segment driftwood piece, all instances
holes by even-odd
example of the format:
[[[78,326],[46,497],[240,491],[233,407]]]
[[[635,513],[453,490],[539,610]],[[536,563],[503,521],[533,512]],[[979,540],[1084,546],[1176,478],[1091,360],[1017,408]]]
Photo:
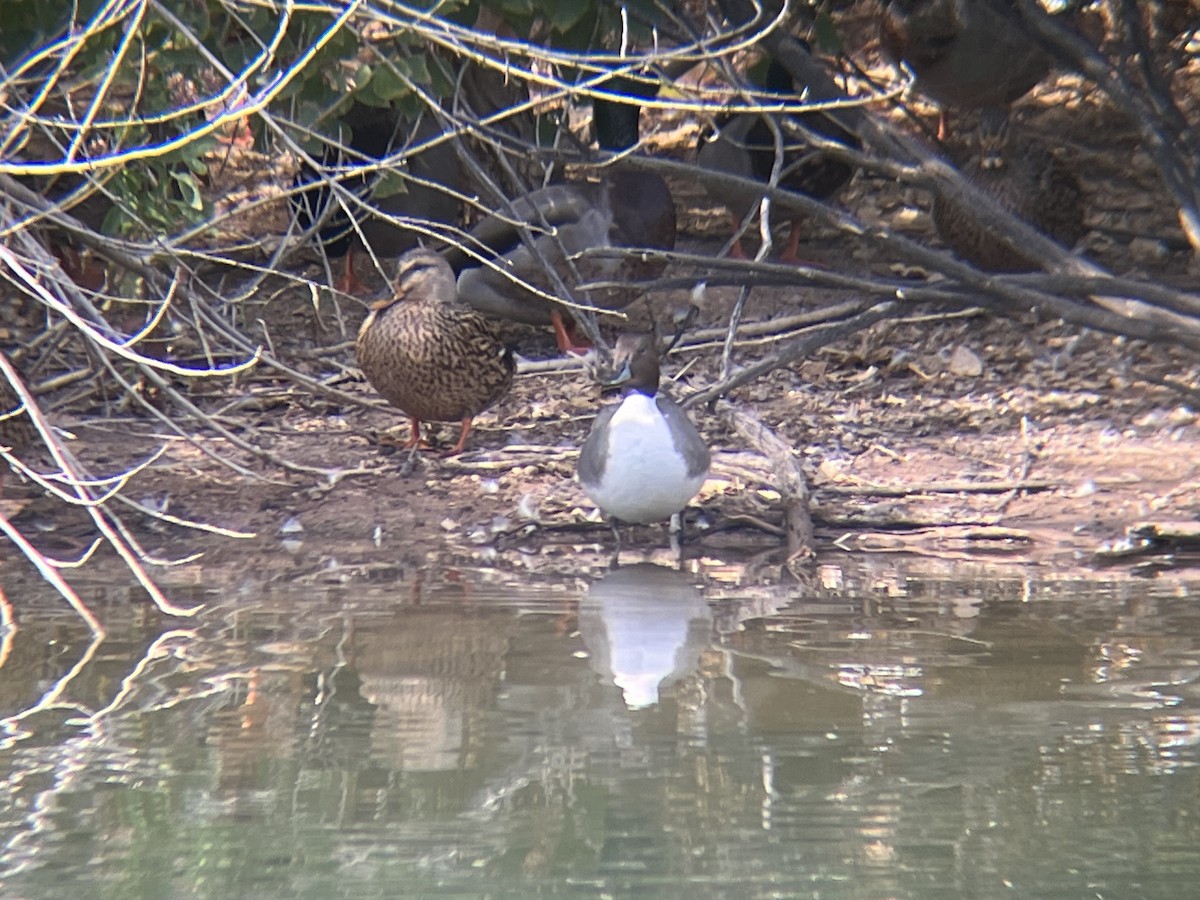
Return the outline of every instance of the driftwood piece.
[[[1058,489],[1063,486],[1058,482],[1046,480],[1033,481],[1022,478],[1014,480],[987,482],[964,480],[949,480],[941,482],[927,482],[902,485],[828,485],[817,488],[820,494],[852,496],[892,497],[910,497],[923,494],[990,494],[1024,492],[1038,492]]]
[[[943,559],[978,559],[981,553],[996,555],[1022,555],[1038,540],[1036,533],[1028,530],[975,524],[948,524],[938,526],[917,528],[902,532],[863,531],[846,540],[837,541],[839,547],[848,551],[878,553],[901,553],[928,556]]]
[[[809,489],[805,476],[792,456],[792,446],[782,439],[744,406],[722,400],[717,404],[716,411],[731,429],[763,454],[770,462],[776,478],[776,488],[782,496],[784,515],[784,529],[789,559],[813,557],[813,525],[809,510]]]
[[[1095,550],[1095,556],[1098,562],[1117,562],[1132,558],[1173,553],[1185,554],[1190,557],[1200,552],[1200,523],[1184,521],[1166,521],[1162,522],[1141,522],[1130,527],[1125,537],[1104,544]]]

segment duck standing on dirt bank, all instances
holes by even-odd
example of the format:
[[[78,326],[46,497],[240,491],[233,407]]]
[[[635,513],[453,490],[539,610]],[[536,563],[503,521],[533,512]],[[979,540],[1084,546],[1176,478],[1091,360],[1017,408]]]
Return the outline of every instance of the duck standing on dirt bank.
[[[970,109],[1009,105],[1029,91],[1048,74],[1053,60],[1029,35],[1012,0],[890,0],[884,5],[880,23],[880,42],[885,53],[895,61],[907,64],[916,76],[916,88],[943,108],[943,116],[939,121],[938,139],[946,138],[945,108]]]
[[[782,139],[782,162],[777,186],[822,200],[835,196],[850,180],[855,170],[851,165],[804,144],[781,129],[772,128],[767,115],[758,113],[738,113],[718,121],[715,134],[702,137],[697,154],[697,164],[709,170],[769,183],[776,163],[777,132]],[[734,238],[730,253],[734,258],[747,259],[740,237],[744,222],[757,208],[761,198],[740,188],[705,185],[710,197],[730,209]],[[804,126],[823,136],[856,147],[860,145],[858,139],[820,111],[811,111],[795,117]],[[798,92],[792,76],[782,64],[773,58],[768,61],[765,91],[782,95],[780,99],[798,102]],[[800,217],[791,214],[789,237],[780,261],[799,262]]]
[[[661,273],[663,266],[631,257],[567,261],[585,250],[604,247],[673,250],[676,236],[676,211],[672,195],[662,177],[621,167],[619,161],[603,171],[600,183],[570,182],[550,185],[511,200],[511,210],[483,218],[459,247],[451,247],[445,255],[458,275],[458,292],[465,302],[482,313],[530,325],[552,325],[560,352],[585,348],[572,329],[568,308],[526,288],[527,284],[548,295],[556,292],[545,270],[551,268],[571,284],[568,272],[574,266],[583,281],[626,281],[646,279]],[[601,86],[610,91],[624,90],[625,102],[598,97],[593,102],[593,127],[600,149],[614,153],[632,149],[638,144],[640,107],[636,100],[650,89],[628,79],[614,79]],[[618,289],[592,294],[592,301],[603,309],[622,310],[640,295],[634,290]],[[494,264],[485,266],[466,252],[468,248]],[[522,240],[522,228],[528,228],[531,246]]]
[[[623,400],[600,411],[581,449],[576,473],[586,493],[611,520],[629,523],[645,524],[663,520],[681,511],[699,491],[707,477],[711,455],[701,435],[682,408],[666,396],[658,393],[660,374],[656,345],[649,334],[622,334],[614,348],[615,376],[604,383],[605,388],[622,390]]]
[[[385,399],[411,417],[411,438],[405,447],[420,445],[420,421],[461,422],[460,438],[446,456],[462,452],[474,417],[499,401],[510,390],[514,372],[513,354],[500,340],[496,325],[459,301],[450,265],[434,252],[419,248],[400,257],[391,296],[375,303],[359,331],[356,347],[358,362],[367,380]]]
[[[1088,232],[1084,220],[1084,196],[1078,180],[1070,169],[1047,149],[1027,140],[1023,141],[1014,133],[1007,108],[992,107],[984,110],[974,137],[974,155],[959,169],[969,181],[1017,217],[1029,223],[1069,249]],[[1017,249],[975,221],[960,207],[937,198],[933,207],[933,218],[939,237],[960,257],[987,271],[1002,272],[1030,271],[1039,268]]]

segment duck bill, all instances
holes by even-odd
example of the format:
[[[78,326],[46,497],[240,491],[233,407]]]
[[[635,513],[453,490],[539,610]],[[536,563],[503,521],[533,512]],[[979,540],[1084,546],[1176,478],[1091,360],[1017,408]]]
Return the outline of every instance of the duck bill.
[[[625,361],[621,368],[608,378],[600,381],[602,395],[613,393],[620,392],[624,387],[633,377],[630,367],[629,361]]]

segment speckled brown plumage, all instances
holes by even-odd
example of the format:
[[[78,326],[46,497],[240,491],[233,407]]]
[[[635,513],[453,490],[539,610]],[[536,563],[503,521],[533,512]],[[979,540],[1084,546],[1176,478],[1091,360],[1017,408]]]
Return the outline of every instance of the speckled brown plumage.
[[[451,453],[462,451],[473,417],[497,403],[511,387],[514,365],[512,354],[499,340],[496,325],[458,300],[453,272],[443,258],[428,250],[416,249],[400,257],[391,297],[374,304],[357,337],[357,359],[368,381],[386,399],[412,418],[414,442],[419,436],[420,421],[462,422],[461,437]]]
[[[973,154],[960,168],[962,174],[1013,214],[1029,223],[1068,248],[1072,246],[1085,234],[1083,193],[1076,177],[1060,160],[1043,147],[1017,135],[1010,124],[1006,110],[993,108],[984,111],[973,141]],[[1002,272],[1031,270],[1038,267],[1013,247],[978,225],[959,206],[935,200],[933,215],[939,236],[957,255],[984,270]]]
[[[895,61],[905,63],[915,72],[917,89],[940,105],[968,109],[1010,104],[1037,84],[1050,71],[1051,59],[1027,32],[1013,4],[992,0],[889,0],[884,5],[880,25],[880,42],[885,52]]]

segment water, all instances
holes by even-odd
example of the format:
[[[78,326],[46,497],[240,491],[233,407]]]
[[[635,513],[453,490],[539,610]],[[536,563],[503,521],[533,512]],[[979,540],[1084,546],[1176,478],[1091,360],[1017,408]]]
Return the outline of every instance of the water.
[[[119,587],[96,585],[86,595],[112,632],[99,647],[41,586],[5,584],[21,628],[0,646],[0,780],[0,895],[15,897],[493,897],[679,898],[1192,897],[1200,880],[1200,617],[1184,579],[1048,580],[1045,570],[921,567],[889,557],[822,566],[806,584],[789,584],[739,565],[694,565],[685,573],[651,566],[557,574],[498,568],[429,568],[397,581],[175,588],[173,598],[208,604],[198,621],[160,620]]]

